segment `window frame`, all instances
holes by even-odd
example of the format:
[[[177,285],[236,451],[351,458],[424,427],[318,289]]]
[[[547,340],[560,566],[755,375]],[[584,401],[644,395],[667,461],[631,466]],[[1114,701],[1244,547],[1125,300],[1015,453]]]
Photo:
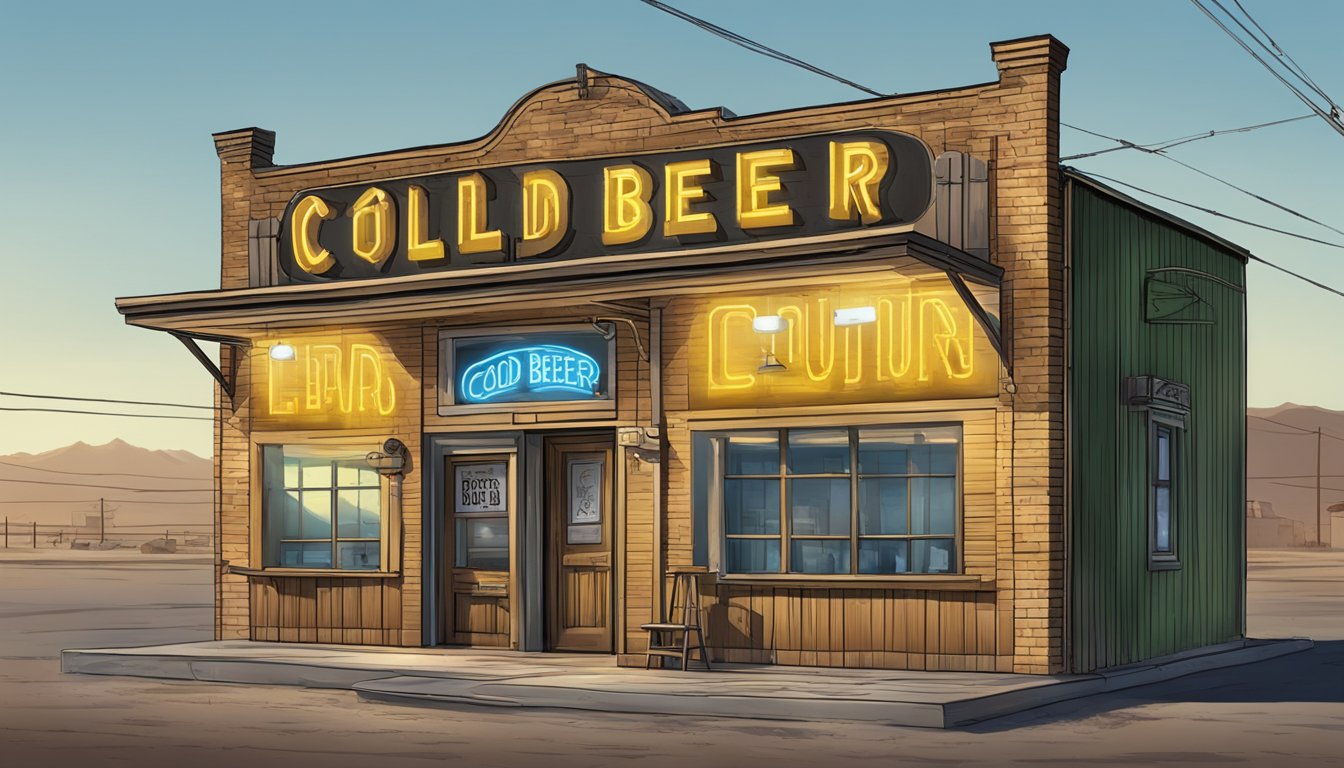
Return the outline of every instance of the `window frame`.
[[[1150,408],[1147,412],[1146,442],[1147,460],[1146,464],[1147,552],[1148,570],[1153,571],[1181,570],[1180,550],[1181,490],[1183,484],[1182,459],[1184,455],[1187,424],[1183,414]],[[1160,487],[1168,488],[1167,532],[1169,545],[1167,550],[1157,549],[1157,494]],[[1166,481],[1159,480],[1159,435],[1163,429],[1169,431],[1168,449],[1169,477]]]
[[[265,454],[266,448],[279,448],[282,452],[287,448],[299,449],[315,447],[304,434],[279,433],[265,436],[253,434],[254,466],[259,469],[252,473],[252,494],[249,557],[249,568],[230,568],[242,573],[273,573],[298,576],[387,577],[400,575],[400,553],[395,544],[400,528],[400,478],[378,473],[379,513],[379,566],[375,569],[340,568],[339,543],[376,541],[367,537],[343,538],[339,536],[339,521],[336,512],[340,489],[354,487],[370,490],[372,486],[339,486],[337,471],[334,465],[331,486],[323,489],[332,494],[332,537],[310,541],[332,542],[332,564],[328,566],[288,566],[279,564],[279,553],[270,549],[283,541],[278,536],[272,543],[268,526],[269,517]],[[352,456],[363,455],[379,450],[380,442],[321,445],[323,449],[348,453]]]
[[[965,573],[964,555],[965,479],[965,425],[957,420],[913,423],[885,422],[850,425],[825,425],[753,427],[708,430],[712,465],[708,490],[710,539],[710,567],[727,580],[809,581],[911,581],[979,579]],[[858,462],[861,431],[889,428],[914,430],[951,427],[957,430],[955,474],[937,473],[914,474],[882,472],[862,473]],[[835,479],[846,478],[849,482],[849,533],[844,535],[794,534],[791,514],[791,479]],[[951,540],[953,549],[949,570],[941,572],[922,572],[910,570],[892,573],[864,573],[860,571],[859,549],[864,539],[905,541],[930,540]],[[724,500],[727,481],[733,479],[769,479],[778,482],[779,508],[779,532],[775,534],[729,534]],[[860,487],[862,479],[902,477],[907,481],[906,534],[865,534],[861,532]],[[788,469],[788,438],[791,431],[844,431],[848,436],[849,468],[848,473],[790,473]],[[949,534],[911,534],[910,480],[920,478],[948,478],[954,479],[953,531]],[[779,466],[776,474],[727,474],[727,442],[732,436],[747,434],[773,435],[778,444]],[[849,544],[850,571],[843,573],[810,573],[790,570],[794,540],[847,540]],[[762,540],[779,542],[779,571],[734,571],[729,569],[728,546],[732,540]],[[907,564],[913,564],[913,547],[907,547]]]

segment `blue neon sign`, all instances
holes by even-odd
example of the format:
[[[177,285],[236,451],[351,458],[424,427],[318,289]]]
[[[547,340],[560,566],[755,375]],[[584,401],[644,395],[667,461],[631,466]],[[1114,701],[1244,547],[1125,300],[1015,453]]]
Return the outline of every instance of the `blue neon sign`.
[[[488,337],[455,340],[456,402],[469,404],[476,403],[601,399],[607,397],[604,366],[599,360],[606,360],[607,341],[600,333],[541,333],[524,336]]]

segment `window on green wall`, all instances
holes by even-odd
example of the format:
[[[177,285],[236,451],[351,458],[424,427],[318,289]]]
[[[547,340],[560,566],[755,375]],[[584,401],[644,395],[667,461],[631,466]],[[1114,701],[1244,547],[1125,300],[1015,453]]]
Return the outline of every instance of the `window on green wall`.
[[[1184,431],[1184,420],[1178,416],[1169,416],[1153,410],[1149,416],[1148,432],[1149,444],[1149,496],[1148,500],[1149,518],[1149,566],[1151,570],[1167,570],[1180,568],[1177,547],[1177,535],[1180,509],[1178,504],[1180,475],[1181,437]]]

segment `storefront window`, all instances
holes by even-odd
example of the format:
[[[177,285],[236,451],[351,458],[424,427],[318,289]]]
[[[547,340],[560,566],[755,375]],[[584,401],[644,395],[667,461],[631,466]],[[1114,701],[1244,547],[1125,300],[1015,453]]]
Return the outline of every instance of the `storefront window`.
[[[263,447],[263,525],[266,533],[263,554],[266,567],[356,570],[378,570],[380,566],[382,523],[380,478],[365,460],[365,451],[337,451],[289,446],[268,445]]]
[[[960,426],[920,426],[769,430],[717,434],[721,459],[721,503],[724,568],[729,573],[869,574],[944,573],[955,572],[958,522]]]

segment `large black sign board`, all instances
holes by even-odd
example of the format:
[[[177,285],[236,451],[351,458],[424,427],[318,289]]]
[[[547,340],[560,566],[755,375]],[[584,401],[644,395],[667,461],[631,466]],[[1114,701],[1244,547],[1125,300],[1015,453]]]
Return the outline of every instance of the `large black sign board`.
[[[932,155],[920,140],[903,132],[873,131],[820,135],[757,144],[722,146],[656,154],[490,168],[306,190],[290,201],[282,221],[279,245],[281,268],[292,283],[409,275],[518,261],[543,261],[702,247],[717,244],[760,241],[914,222],[926,212],[933,198]],[[834,143],[880,143],[887,155],[877,198],[881,217],[837,219],[831,214],[832,176],[846,171],[833,163]],[[567,226],[561,240],[543,255],[520,258],[518,252],[523,223],[523,174],[545,168],[561,176],[568,190]],[[651,228],[640,240],[617,245],[604,245],[604,169],[631,164],[646,170],[651,180]],[[793,225],[746,229],[739,225],[738,163],[741,153],[785,149],[793,151],[793,169],[769,171],[781,184],[762,198],[772,204],[786,203],[794,213]],[[708,159],[713,173],[694,180],[706,196],[688,203],[689,211],[712,213],[717,222],[716,232],[670,237],[664,233],[666,166],[671,163]],[[375,264],[355,254],[350,208],[373,187],[388,195],[396,223],[390,253]],[[457,246],[459,223],[459,180],[476,172],[484,177],[487,196],[485,229],[502,232],[502,252],[462,254]],[[316,223],[316,245],[330,254],[321,270],[305,270],[295,256],[295,207],[313,195],[326,206],[326,216]],[[423,190],[428,238],[443,240],[444,258],[414,261],[407,257],[409,195],[412,184]]]

